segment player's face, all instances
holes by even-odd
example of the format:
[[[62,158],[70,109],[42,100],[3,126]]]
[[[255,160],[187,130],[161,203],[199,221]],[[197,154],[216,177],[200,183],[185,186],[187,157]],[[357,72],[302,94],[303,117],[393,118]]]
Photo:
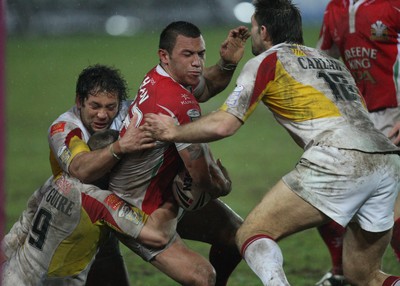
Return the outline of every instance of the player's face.
[[[259,26],[255,19],[254,14],[251,19],[252,28],[251,29],[252,49],[252,54],[256,56],[262,53],[265,49],[263,41],[261,35],[260,27]]]
[[[162,60],[164,64],[164,67],[172,78],[183,86],[196,86],[199,82],[203,71],[205,59],[205,43],[202,36],[195,38],[185,37],[181,35],[177,35],[175,46],[171,54],[165,51],[165,56]]]
[[[111,125],[112,121],[118,112],[119,102],[118,96],[116,94],[103,91],[100,91],[96,93],[88,96],[88,98],[82,103],[77,100],[76,102],[77,106],[80,111],[81,120],[90,133],[91,134],[97,131],[105,130]]]

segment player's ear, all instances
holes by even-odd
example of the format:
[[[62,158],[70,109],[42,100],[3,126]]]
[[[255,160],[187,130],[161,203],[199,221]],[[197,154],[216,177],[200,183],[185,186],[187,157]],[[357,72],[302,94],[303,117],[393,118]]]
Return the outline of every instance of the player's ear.
[[[166,65],[168,64],[169,60],[169,53],[164,49],[159,49],[158,52],[159,58],[161,63],[165,64]]]
[[[262,40],[267,42],[270,41],[271,41],[271,39],[266,26],[262,25],[261,25],[260,29],[260,33]]]
[[[78,109],[80,109],[82,106],[79,95],[77,94],[76,93],[75,102],[75,103]]]

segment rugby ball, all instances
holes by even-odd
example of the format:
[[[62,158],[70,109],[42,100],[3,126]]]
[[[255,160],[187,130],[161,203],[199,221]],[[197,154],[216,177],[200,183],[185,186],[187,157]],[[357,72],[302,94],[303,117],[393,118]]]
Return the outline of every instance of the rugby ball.
[[[180,207],[181,207],[185,210],[189,211],[193,211],[201,209],[203,207],[210,201],[211,197],[207,192],[199,191],[192,187],[192,179],[190,175],[186,169],[183,169],[176,175],[174,179],[172,188],[173,194]]]

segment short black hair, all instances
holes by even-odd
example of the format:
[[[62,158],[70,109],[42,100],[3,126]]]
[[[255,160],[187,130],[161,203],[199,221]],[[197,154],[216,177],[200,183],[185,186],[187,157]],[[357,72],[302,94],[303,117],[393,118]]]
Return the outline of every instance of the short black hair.
[[[89,95],[94,94],[101,90],[102,91],[106,91],[110,93],[116,93],[120,104],[122,100],[127,100],[127,84],[125,80],[119,70],[109,66],[98,64],[90,66],[86,67],[80,74],[77,81],[76,86],[76,97],[78,97],[80,102],[83,104],[85,99],[89,98]]]
[[[255,9],[254,17],[259,26],[265,26],[271,38],[273,45],[285,42],[299,44],[304,44],[302,26],[302,19],[300,11],[297,6],[293,4],[291,0],[254,0],[253,2]]]
[[[183,21],[177,21],[171,23],[163,29],[160,35],[159,44],[159,49],[165,49],[168,53],[172,53],[173,49],[175,45],[177,36],[180,35],[187,37],[193,38],[197,38],[201,36],[201,32],[199,28],[195,25],[189,22]]]
[[[95,150],[101,149],[111,144],[116,141],[119,137],[119,132],[116,130],[110,129],[106,129],[104,130],[96,131],[89,139],[87,143],[89,147],[92,151]]]

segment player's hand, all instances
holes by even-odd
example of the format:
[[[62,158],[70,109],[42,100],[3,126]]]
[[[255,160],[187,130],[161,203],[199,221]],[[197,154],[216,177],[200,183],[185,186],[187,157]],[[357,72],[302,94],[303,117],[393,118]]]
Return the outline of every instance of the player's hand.
[[[245,48],[245,44],[247,40],[250,36],[250,34],[247,27],[243,26],[236,27],[238,28],[230,30],[228,35],[225,41],[221,44],[220,53],[221,58],[225,64],[238,64],[243,56]]]
[[[157,114],[149,113],[145,115],[145,124],[140,127],[140,129],[146,131],[148,136],[149,136],[160,141],[173,141],[175,132],[177,127],[175,119],[169,116],[162,114]]]
[[[216,164],[212,164],[210,167],[210,173],[213,179],[214,184],[217,186],[217,193],[211,193],[210,191],[210,195],[214,198],[228,195],[231,191],[232,187],[232,183],[229,175],[227,170],[226,169],[222,164],[220,159],[217,159]]]
[[[389,138],[394,144],[399,146],[400,144],[400,121],[399,121],[395,123],[393,128],[392,129],[389,133],[388,136]]]
[[[134,114],[131,120],[131,122],[127,128],[125,133],[123,137],[118,140],[119,146],[122,153],[131,153],[148,149],[156,147],[155,141],[149,134],[137,128],[135,123],[137,120],[137,114]]]

